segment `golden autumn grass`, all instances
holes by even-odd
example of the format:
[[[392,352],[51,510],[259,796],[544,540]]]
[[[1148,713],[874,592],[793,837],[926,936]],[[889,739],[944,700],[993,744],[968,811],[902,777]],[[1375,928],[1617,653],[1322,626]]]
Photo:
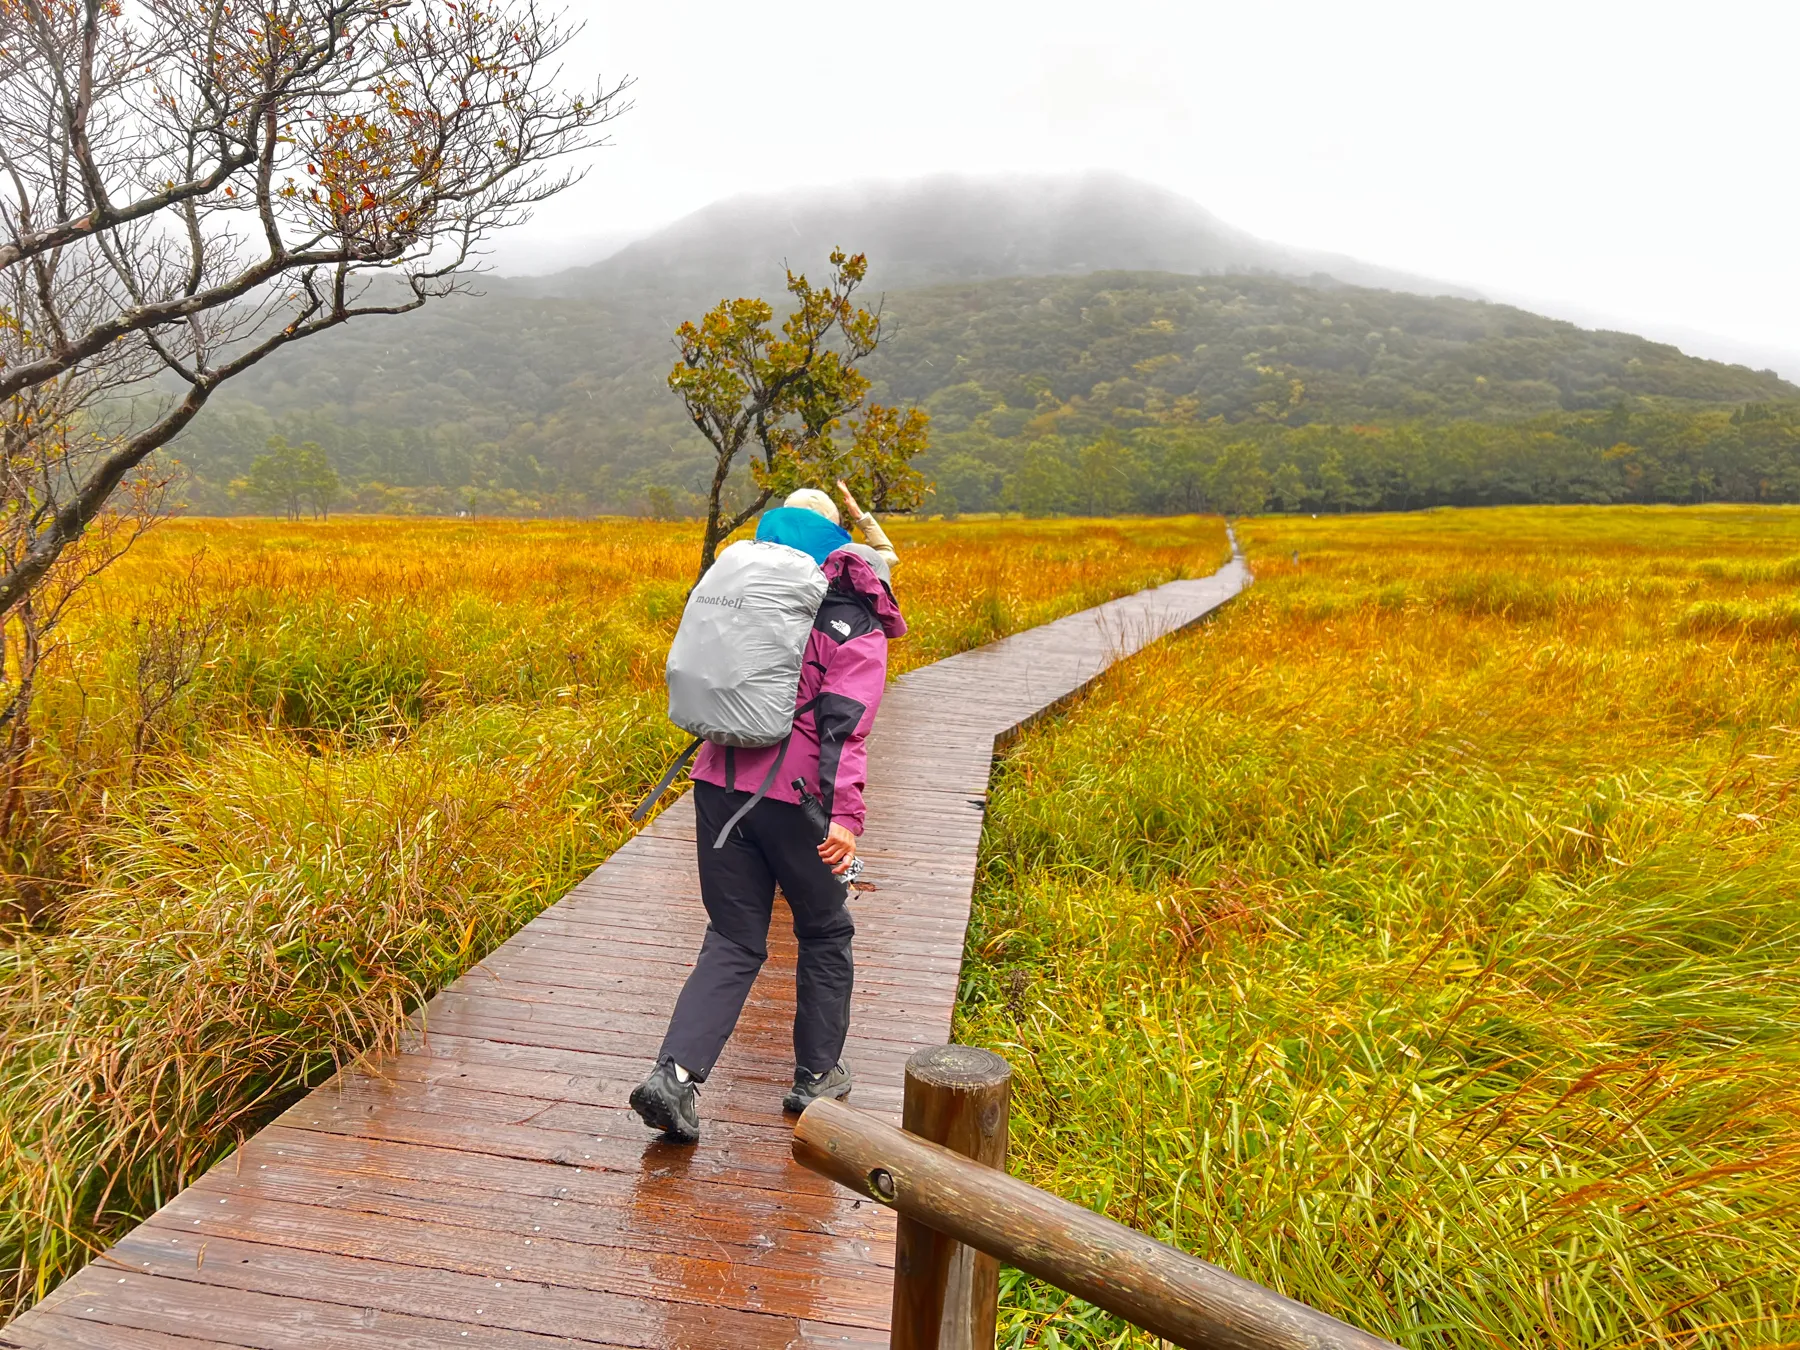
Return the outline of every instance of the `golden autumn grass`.
[[[1240,523],[1258,582],[1212,625],[1124,665],[1068,717],[1021,740],[994,785],[958,1038],[994,1047],[1015,1064],[1014,1171],[1408,1346],[1741,1347],[1800,1344],[1800,628],[1800,511],[1711,508],[1510,510]],[[1147,1344],[1113,1320],[1008,1274],[1003,1346]]]
[[[326,522],[176,521],[150,536],[91,593],[37,711],[43,746],[37,809],[60,852],[14,886],[36,918],[0,929],[0,1319],[33,1300],[347,1056],[391,1042],[408,1011],[564,891],[627,836],[627,813],[681,740],[664,721],[661,665],[699,551],[696,527],[632,522]],[[898,590],[914,630],[892,653],[898,671],[1151,583],[1213,569],[1224,552],[1219,522],[902,523]]]

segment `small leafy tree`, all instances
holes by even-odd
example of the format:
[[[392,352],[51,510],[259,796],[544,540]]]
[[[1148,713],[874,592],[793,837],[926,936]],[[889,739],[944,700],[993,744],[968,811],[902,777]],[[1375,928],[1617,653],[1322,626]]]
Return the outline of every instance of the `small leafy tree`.
[[[1271,477],[1269,492],[1282,511],[1291,512],[1299,510],[1306,500],[1307,487],[1301,471],[1290,461],[1283,461]]]
[[[1226,515],[1255,514],[1263,509],[1268,496],[1269,478],[1262,466],[1259,448],[1253,442],[1238,442],[1225,446],[1212,467],[1209,496],[1215,509]]]
[[[1077,461],[1076,487],[1081,513],[1092,516],[1116,515],[1131,506],[1139,466],[1131,448],[1122,442],[1115,433],[1108,431],[1098,440],[1082,448]]]
[[[1077,476],[1059,445],[1055,441],[1044,439],[1032,443],[1026,449],[1010,487],[1011,502],[1025,516],[1038,517],[1065,514],[1073,510],[1079,488]]]
[[[1356,492],[1345,470],[1341,454],[1336,447],[1331,447],[1324,455],[1317,470],[1318,494],[1321,504],[1329,509],[1340,511],[1351,505]]]
[[[305,499],[317,519],[327,519],[330,509],[342,495],[341,483],[335,469],[316,444],[309,441],[303,449],[310,452],[303,464],[303,490]]]
[[[324,517],[340,494],[339,479],[327,456],[317,443],[309,441],[297,447],[278,434],[268,440],[268,452],[254,459],[244,490],[245,495],[271,510],[283,513],[289,521],[298,520],[304,507],[310,506],[315,517]]]
[[[874,510],[909,510],[922,502],[926,483],[910,462],[927,445],[928,419],[923,410],[864,405],[871,384],[857,365],[876,350],[882,338],[880,315],[860,306],[852,298],[866,276],[867,258],[836,250],[830,255],[830,278],[820,287],[789,270],[786,287],[795,308],[775,331],[773,306],[761,299],[724,300],[697,323],[684,322],[676,332],[679,357],[668,378],[669,389],[683,400],[691,422],[715,449],[699,571],[702,575],[715,559],[720,543],[762,510],[774,496],[804,485],[823,486],[841,478]],[[727,486],[740,455],[748,448],[754,492],[738,510],[727,506]]]
[[[234,495],[240,495],[270,512],[278,512],[291,521],[297,519],[299,511],[299,492],[295,463],[296,451],[280,435],[269,438],[267,452],[257,456],[252,463],[248,477],[239,484],[234,484]]]

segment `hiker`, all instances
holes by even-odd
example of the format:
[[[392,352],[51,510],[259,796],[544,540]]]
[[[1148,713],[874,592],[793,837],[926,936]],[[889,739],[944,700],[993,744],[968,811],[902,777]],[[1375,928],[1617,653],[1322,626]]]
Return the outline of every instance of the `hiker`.
[[[849,488],[841,479],[836,483],[847,507],[851,520],[862,534],[867,544],[886,562],[889,572],[899,564],[898,554],[874,515],[862,508]],[[825,492],[812,488],[802,488],[790,494],[784,502],[785,507],[810,510],[842,528],[842,520],[837,507]],[[850,542],[846,532],[843,543]]]
[[[865,745],[885,686],[888,641],[907,631],[890,586],[890,563],[875,546],[853,543],[831,516],[808,505],[790,504],[764,513],[756,539],[800,549],[821,563],[827,589],[806,640],[791,735],[780,744],[735,749],[707,740],[692,771],[701,895],[709,921],[698,957],[675,1006],[654,1070],[631,1094],[630,1104],[645,1122],[675,1141],[692,1144],[700,1138],[696,1097],[731,1034],[765,957],[776,885],[788,902],[798,943],[793,1085],[781,1105],[795,1114],[819,1097],[841,1098],[850,1092],[853,1078],[841,1058],[851,1009],[853,930],[846,880],[864,824]],[[868,518],[845,492],[856,519]]]

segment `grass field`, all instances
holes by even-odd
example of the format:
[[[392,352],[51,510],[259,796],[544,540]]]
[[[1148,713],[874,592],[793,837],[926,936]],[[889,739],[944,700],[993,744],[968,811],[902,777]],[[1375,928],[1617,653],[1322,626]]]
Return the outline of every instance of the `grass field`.
[[[696,527],[628,523],[339,521],[321,524],[177,521],[151,535],[90,594],[38,706],[37,847],[11,881],[15,902],[0,927],[0,1318],[35,1298],[350,1053],[389,1041],[410,1009],[554,899],[626,837],[626,813],[681,742],[663,718],[662,661],[699,552]],[[898,524],[898,592],[914,629],[892,652],[896,671],[1177,575],[1210,572],[1225,552],[1219,521]]]
[[[1016,1069],[1014,1171],[1409,1346],[1730,1347],[1800,1345],[1800,802],[1800,510],[1619,508],[1441,512],[1393,517],[1245,520],[1239,528],[1259,580],[1212,625],[1122,666],[1067,717],[1019,741],[995,782],[958,1036],[1005,1053]],[[1110,1320],[1009,1274],[1002,1345],[1144,1344]]]

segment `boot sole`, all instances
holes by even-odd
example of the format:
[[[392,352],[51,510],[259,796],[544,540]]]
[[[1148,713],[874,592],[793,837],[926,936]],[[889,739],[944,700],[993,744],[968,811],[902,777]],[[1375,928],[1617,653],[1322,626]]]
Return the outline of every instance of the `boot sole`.
[[[632,1091],[629,1098],[630,1106],[648,1126],[658,1130],[672,1140],[687,1144],[698,1143],[699,1132],[685,1125],[667,1107],[661,1100],[646,1094],[641,1085]]]
[[[790,1114],[801,1114],[811,1102],[822,1098],[840,1100],[850,1095],[854,1085],[853,1081],[848,1081],[838,1087],[803,1097],[791,1091],[783,1100],[783,1111]]]

